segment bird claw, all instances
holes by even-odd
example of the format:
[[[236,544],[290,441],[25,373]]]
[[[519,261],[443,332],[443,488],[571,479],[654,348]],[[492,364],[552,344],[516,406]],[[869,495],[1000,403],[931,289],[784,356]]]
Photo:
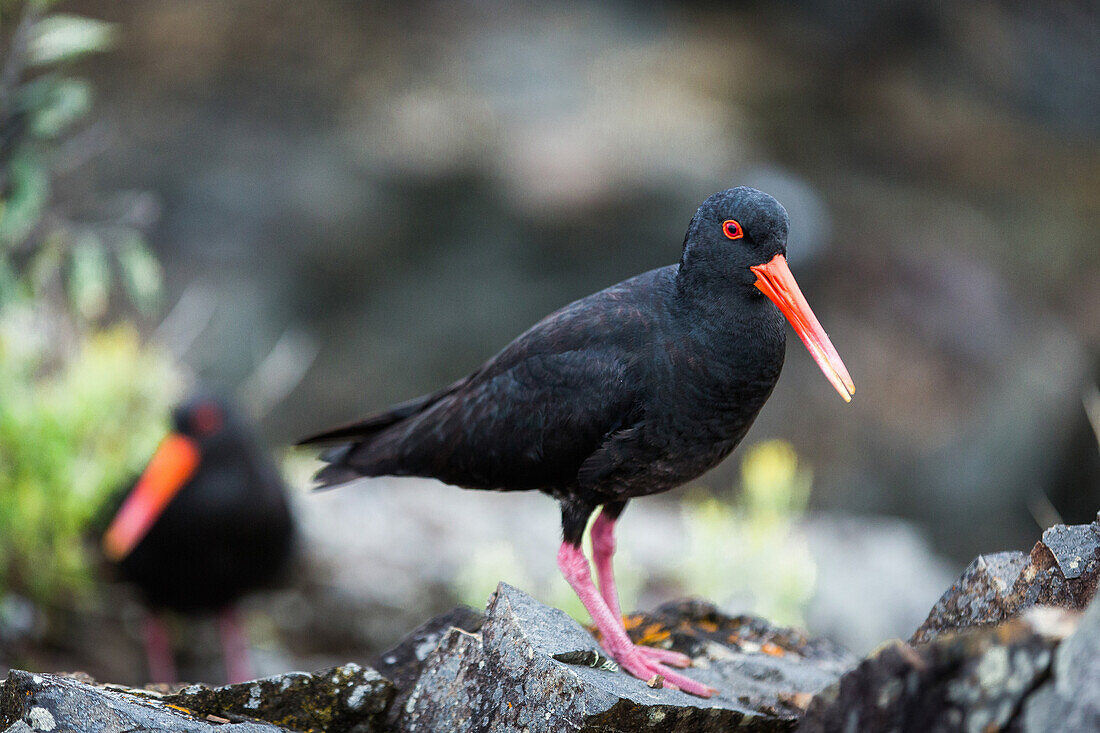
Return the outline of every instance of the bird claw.
[[[662,649],[643,645],[635,645],[635,650],[648,662],[661,664],[675,668],[686,668],[692,665],[692,659],[688,656],[675,651]]]
[[[645,681],[647,685],[653,688],[660,687],[677,690],[704,698],[709,698],[715,693],[715,689],[672,671],[665,664],[645,659],[639,649],[637,646],[618,660],[622,669],[638,679]]]

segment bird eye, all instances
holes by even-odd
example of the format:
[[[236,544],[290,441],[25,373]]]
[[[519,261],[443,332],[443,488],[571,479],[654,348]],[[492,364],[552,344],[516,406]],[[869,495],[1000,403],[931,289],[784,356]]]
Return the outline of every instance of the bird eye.
[[[744,236],[743,230],[738,221],[730,219],[723,222],[723,231],[726,237],[732,240],[739,239]]]
[[[211,403],[203,403],[194,409],[192,416],[192,424],[199,435],[210,435],[219,431],[223,427],[224,418],[220,409],[215,405]]]

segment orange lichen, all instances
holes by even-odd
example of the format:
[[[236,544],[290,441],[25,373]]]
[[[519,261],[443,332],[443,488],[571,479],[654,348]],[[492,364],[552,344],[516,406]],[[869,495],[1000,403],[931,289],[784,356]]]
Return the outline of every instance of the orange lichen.
[[[670,632],[667,630],[662,630],[651,634],[644,635],[638,639],[636,643],[642,645],[655,646],[662,642],[666,641],[670,636]]]
[[[760,651],[771,656],[780,657],[786,654],[785,650],[773,642],[766,642],[761,645]]]

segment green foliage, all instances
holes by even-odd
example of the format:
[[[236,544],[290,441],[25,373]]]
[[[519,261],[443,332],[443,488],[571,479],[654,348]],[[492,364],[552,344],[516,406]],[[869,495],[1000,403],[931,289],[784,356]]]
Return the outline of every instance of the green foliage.
[[[27,65],[31,67],[51,66],[75,60],[85,55],[110,49],[115,44],[115,27],[111,23],[79,16],[60,13],[45,17],[34,24],[27,43]]]
[[[10,249],[27,239],[40,220],[44,209],[48,201],[50,189],[48,173],[38,154],[28,149],[19,149],[12,154],[12,158],[6,167],[7,190],[0,202],[0,252],[5,248]]]
[[[44,140],[57,138],[86,116],[91,111],[92,91],[90,84],[83,80],[47,78],[39,82],[27,85],[24,90],[24,105],[31,113],[28,120],[29,131],[33,137]]]
[[[135,328],[125,323],[107,327],[116,284],[143,314],[155,311],[161,288],[160,267],[138,231],[125,218],[86,223],[69,219],[53,196],[54,171],[62,142],[70,149],[77,143],[71,135],[92,107],[92,86],[62,73],[67,63],[109,47],[114,41],[114,27],[100,21],[59,14],[47,15],[51,2],[38,0],[22,3],[0,0],[0,16],[6,24],[12,17],[20,18],[0,54],[0,287],[0,601],[10,592],[47,605],[70,600],[89,586],[92,557],[84,543],[90,520],[100,514],[107,496],[137,474],[163,435],[180,379],[166,354],[140,344]]]
[[[121,326],[74,338],[69,355],[59,361],[53,350],[53,337],[40,310],[11,306],[0,313],[0,447],[0,596],[12,591],[42,603],[54,602],[87,586],[90,562],[81,535],[109,493],[137,474],[165,432],[167,416],[179,381],[166,355],[141,346],[134,328]]]
[[[159,304],[162,287],[162,274],[160,264],[141,235],[133,229],[124,229],[121,234],[119,244],[116,251],[119,265],[119,273],[122,283],[134,305],[144,314],[152,313]]]
[[[103,21],[60,13],[46,14],[50,2],[22,3],[22,17],[0,57],[7,60],[0,74],[0,305],[18,295],[39,298],[49,288],[65,290],[72,315],[85,322],[98,322],[110,313],[112,280],[117,277],[123,286],[122,292],[141,313],[152,313],[159,304],[162,277],[158,261],[151,254],[142,232],[121,220],[90,223],[68,220],[51,201],[55,160],[62,143],[85,121],[92,107],[93,89],[87,81],[66,75],[69,63],[112,48],[116,41],[116,27]],[[5,17],[13,15],[18,3],[0,4]]]

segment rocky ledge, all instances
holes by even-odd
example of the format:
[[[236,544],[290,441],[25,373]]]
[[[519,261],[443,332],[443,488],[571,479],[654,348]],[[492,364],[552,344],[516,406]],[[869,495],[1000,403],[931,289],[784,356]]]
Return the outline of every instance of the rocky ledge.
[[[680,651],[693,657],[692,675],[721,691],[708,701],[669,689],[653,689],[609,664],[591,633],[560,610],[548,607],[509,585],[501,583],[484,614],[461,608],[426,623],[377,660],[375,668],[349,665],[312,674],[290,673],[242,684],[213,688],[195,684],[170,694],[100,685],[84,677],[11,672],[0,697],[0,728],[8,731],[92,730],[103,733],[139,730],[196,731],[218,728],[246,731],[443,731],[526,730],[655,731],[790,730],[815,693],[837,680],[858,661],[838,646],[750,616],[729,617],[699,600],[670,604],[653,613],[627,619],[635,640]]]
[[[941,598],[908,643],[896,641],[885,644],[835,684],[817,695],[800,723],[799,731],[1016,731],[1023,733],[1046,731],[1100,731],[1100,605],[1093,601],[1100,572],[1100,527],[1096,522],[1086,525],[1057,525],[1046,530],[1030,553],[1007,552],[978,556]]]
[[[429,621],[367,668],[352,664],[311,674],[293,673],[216,689],[194,684],[169,694],[97,684],[88,678],[13,671],[0,687],[0,729],[7,733],[39,731],[257,731],[601,731],[837,730],[880,731],[993,731],[1100,730],[1100,605],[1091,602],[1100,574],[1100,527],[1095,524],[1048,529],[1031,553],[1007,553],[978,557],[940,600],[909,642],[892,641],[861,662],[834,644],[748,616],[730,617],[701,601],[681,601],[626,620],[634,641],[678,650],[694,659],[690,674],[720,691],[707,701],[667,689],[654,689],[622,672],[604,657],[593,635],[562,612],[543,605],[516,589],[501,583],[484,614],[463,607]]]

